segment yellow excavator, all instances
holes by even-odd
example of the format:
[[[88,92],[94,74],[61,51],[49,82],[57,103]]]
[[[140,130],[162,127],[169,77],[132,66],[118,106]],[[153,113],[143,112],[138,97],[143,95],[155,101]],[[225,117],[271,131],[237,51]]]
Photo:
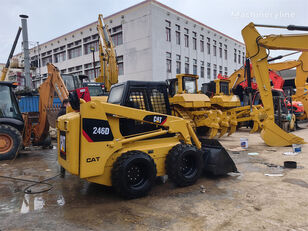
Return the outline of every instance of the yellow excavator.
[[[250,23],[242,30],[242,34],[246,47],[246,56],[251,62],[254,73],[263,104],[265,117],[258,121],[262,128],[261,132],[261,136],[267,145],[272,146],[288,146],[294,144],[302,144],[306,142],[303,139],[290,133],[285,132],[278,126],[275,123],[273,99],[270,82],[268,67],[269,65],[267,60],[268,56],[267,49],[295,50],[300,51],[308,51],[308,35],[304,34],[273,35],[267,35],[261,36],[255,27],[263,27],[284,28],[290,30],[308,30],[308,28],[290,25],[286,27],[282,26],[259,25]],[[250,69],[250,64],[245,66]],[[246,73],[250,73],[249,69]]]
[[[106,92],[109,92],[112,85],[118,83],[118,68],[117,63],[116,54],[112,40],[108,30],[108,26],[104,23],[103,15],[99,13],[98,20],[97,29],[99,37],[99,43],[100,71],[100,75],[94,80],[97,82],[104,83]]]

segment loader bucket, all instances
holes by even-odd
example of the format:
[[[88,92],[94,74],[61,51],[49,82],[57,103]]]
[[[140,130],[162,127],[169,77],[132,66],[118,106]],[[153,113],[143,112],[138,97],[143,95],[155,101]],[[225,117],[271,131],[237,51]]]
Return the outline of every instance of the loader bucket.
[[[218,140],[208,139],[201,139],[202,147],[204,162],[204,171],[211,174],[216,176],[223,175],[224,175],[231,172],[237,172],[237,170],[236,166],[234,162],[225,149],[220,143]]]
[[[275,147],[284,146],[290,146],[293,144],[303,144],[305,143],[304,139],[301,138],[293,134],[289,133],[288,133],[283,130],[271,120],[266,120],[262,122],[263,127],[262,125],[261,137],[267,145]]]

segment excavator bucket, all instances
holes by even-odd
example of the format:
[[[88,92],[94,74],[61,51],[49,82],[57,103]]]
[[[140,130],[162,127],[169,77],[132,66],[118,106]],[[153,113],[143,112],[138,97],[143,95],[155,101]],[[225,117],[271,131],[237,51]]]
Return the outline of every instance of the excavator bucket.
[[[209,173],[213,175],[219,176],[220,175],[224,175],[231,172],[238,172],[236,166],[234,162],[228,153],[218,140],[212,139],[201,139],[202,147],[204,162],[204,172]]]
[[[46,108],[47,114],[47,120],[49,124],[52,128],[56,128],[56,122],[58,114],[60,110],[60,107],[48,107]]]
[[[276,147],[281,146],[289,146],[293,144],[303,144],[305,143],[304,139],[301,138],[293,134],[289,133],[288,133],[283,130],[271,120],[266,120],[262,122],[262,126],[261,137],[267,145]]]

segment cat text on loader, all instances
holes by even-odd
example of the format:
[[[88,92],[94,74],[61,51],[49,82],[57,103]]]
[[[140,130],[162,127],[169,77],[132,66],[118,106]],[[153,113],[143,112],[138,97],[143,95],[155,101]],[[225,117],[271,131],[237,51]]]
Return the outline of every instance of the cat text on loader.
[[[155,100],[160,99],[160,103],[156,106],[163,110],[170,111],[167,92],[162,96],[159,91],[147,87],[145,93],[147,97],[143,97],[135,92],[130,94],[134,89],[128,90],[133,80],[125,83],[114,85],[111,89],[108,102],[92,99],[87,102],[82,99],[78,99],[77,91],[85,91],[86,89],[76,90],[70,97],[70,103],[74,111],[58,118],[58,162],[63,168],[71,173],[89,181],[109,186],[113,186],[120,195],[127,198],[134,198],[146,195],[151,188],[156,177],[167,175],[177,186],[186,186],[194,184],[200,175],[204,167],[212,163],[208,162],[214,160],[208,155],[205,163],[204,159],[206,155],[201,143],[198,139],[189,122],[181,118],[156,112],[153,106]],[[237,170],[230,156],[224,156],[221,164],[218,168],[226,164],[225,169],[219,169],[222,174]],[[131,107],[121,105],[129,100]],[[139,105],[133,100],[138,98]],[[144,108],[140,109],[132,108],[136,106]],[[131,97],[126,97],[128,93]]]
[[[305,143],[303,139],[290,133],[285,132],[278,126],[275,123],[273,100],[271,89],[268,67],[268,60],[267,62],[268,55],[265,49],[276,49],[287,50],[308,51],[308,34],[273,35],[261,36],[254,26],[281,28],[283,28],[290,30],[303,30],[307,31],[308,27],[296,26],[291,25],[286,27],[284,26],[279,26],[257,25],[250,23],[242,30],[242,34],[246,47],[246,55],[251,61],[263,105],[266,118],[260,122],[262,130],[260,135],[267,145],[272,146],[288,146],[294,144],[301,144]]]

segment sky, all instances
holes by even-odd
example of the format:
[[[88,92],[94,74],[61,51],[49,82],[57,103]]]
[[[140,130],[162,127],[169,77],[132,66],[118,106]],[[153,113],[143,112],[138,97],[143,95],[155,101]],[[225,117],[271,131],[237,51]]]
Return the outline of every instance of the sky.
[[[0,18],[0,63],[5,63],[10,52],[18,27],[22,24],[18,15],[23,14],[28,15],[28,30],[30,47],[34,46],[37,42],[43,43],[76,29],[93,22],[97,20],[98,14],[102,13],[105,17],[143,1],[137,0],[0,0],[1,11]],[[209,26],[226,34],[242,42],[241,31],[250,21],[256,24],[287,25],[297,25],[308,26],[308,0],[234,0],[230,1],[226,0],[158,0],[162,3]],[[286,30],[257,28],[261,34],[271,34],[288,33]],[[21,52],[21,36],[14,54]]]

